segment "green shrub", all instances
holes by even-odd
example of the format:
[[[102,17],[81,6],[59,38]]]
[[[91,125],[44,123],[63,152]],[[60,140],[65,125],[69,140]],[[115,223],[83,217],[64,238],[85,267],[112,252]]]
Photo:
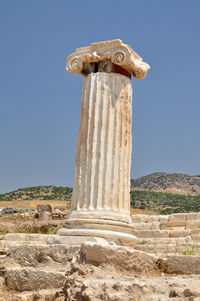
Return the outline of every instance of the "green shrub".
[[[161,192],[145,191],[139,191],[135,190],[130,192],[131,200],[131,206],[134,208],[141,209],[145,209],[157,212],[161,214],[168,214],[184,212],[199,212],[200,210],[200,195],[194,195],[196,196],[189,195],[185,195],[166,193]]]

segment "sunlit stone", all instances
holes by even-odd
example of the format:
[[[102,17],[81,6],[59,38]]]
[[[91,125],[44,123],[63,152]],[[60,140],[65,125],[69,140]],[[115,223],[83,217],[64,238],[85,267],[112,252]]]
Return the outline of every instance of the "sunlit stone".
[[[79,48],[76,52],[69,56],[67,60],[67,71],[74,73],[79,73],[85,76],[83,80],[81,109],[80,120],[80,126],[77,143],[75,178],[72,200],[71,212],[65,228],[59,231],[60,236],[72,236],[101,237],[106,240],[121,244],[135,245],[136,237],[132,234],[133,230],[130,217],[130,172],[131,162],[132,140],[131,128],[132,122],[132,91],[131,74],[140,79],[145,77],[148,69],[151,68],[127,45],[118,40],[104,42],[94,43],[87,47]]]

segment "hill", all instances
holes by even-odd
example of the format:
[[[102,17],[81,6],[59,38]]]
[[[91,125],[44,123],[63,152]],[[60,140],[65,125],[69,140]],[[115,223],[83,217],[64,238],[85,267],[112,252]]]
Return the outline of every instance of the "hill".
[[[175,194],[159,192],[152,191],[132,190],[131,193],[131,207],[138,209],[143,209],[148,210],[159,213],[160,214],[167,214],[193,212],[200,212],[200,195],[191,195]]]
[[[196,195],[200,194],[200,176],[191,176],[184,174],[179,174],[159,173],[154,173],[143,177],[141,177],[135,180],[131,180],[131,190],[137,190],[162,192],[175,194]]]
[[[72,192],[73,189],[69,187],[65,187],[47,186],[36,186],[34,187],[22,188],[18,189],[18,190],[3,194],[0,194],[0,201],[12,201],[41,200],[60,200],[67,201],[71,200]]]

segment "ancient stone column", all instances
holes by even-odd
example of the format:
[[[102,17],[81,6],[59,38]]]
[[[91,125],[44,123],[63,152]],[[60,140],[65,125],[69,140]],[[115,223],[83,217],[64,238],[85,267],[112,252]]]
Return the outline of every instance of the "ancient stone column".
[[[130,214],[130,172],[131,162],[132,140],[131,128],[132,122],[132,91],[131,74],[137,78],[144,78],[149,67],[128,45],[122,43],[120,39],[106,42],[94,43],[87,47],[79,48],[76,52],[69,56],[67,60],[67,71],[71,73],[80,73],[85,77],[83,80],[81,110],[80,119],[80,127],[77,142],[75,178],[70,216],[66,224],[66,228],[59,231],[60,235],[68,236],[97,237],[101,237],[107,240],[122,244],[134,245],[136,240],[135,236],[131,234],[133,230],[131,225]]]

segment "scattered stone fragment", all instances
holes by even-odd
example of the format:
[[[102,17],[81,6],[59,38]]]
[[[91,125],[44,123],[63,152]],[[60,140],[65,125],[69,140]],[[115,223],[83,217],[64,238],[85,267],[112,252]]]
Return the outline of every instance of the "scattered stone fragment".
[[[169,298],[171,298],[180,297],[180,296],[176,291],[172,289],[173,290],[170,290],[169,294]]]
[[[46,222],[52,219],[51,214],[49,212],[43,211],[45,212],[40,212],[38,218],[40,221],[46,221]]]
[[[166,256],[168,257],[164,259],[160,259],[160,263],[161,267],[165,273],[174,274],[184,274],[182,275],[200,274],[200,256],[192,256],[177,255],[173,256]]]
[[[4,275],[5,271],[5,266],[1,266],[0,264],[0,276]]]
[[[200,293],[197,292],[190,289],[185,289],[183,293],[184,296],[186,297],[190,297],[194,296],[195,297],[200,296]]]
[[[0,255],[7,255],[8,253],[8,249],[0,248]]]
[[[40,204],[38,205],[37,206],[37,211],[40,212],[52,212],[52,206],[49,204]]]
[[[24,212],[31,212],[35,210],[33,210],[22,208],[8,207],[4,207],[6,208],[2,208],[0,214],[0,215],[11,214],[19,213]]]
[[[8,268],[10,269],[6,269],[5,276],[5,281],[7,286],[10,290],[23,291],[32,291],[40,289],[49,289],[62,287],[64,284],[66,279],[63,273],[54,271],[47,271],[39,269],[29,268]]]
[[[85,258],[87,262],[92,262],[101,264],[102,263],[110,263],[123,269],[127,270],[131,270],[136,272],[149,274],[147,273],[152,272],[157,270],[157,261],[156,257],[146,253],[129,248],[125,247],[121,247],[113,245],[103,245],[91,243],[84,243],[81,247],[81,253]]]

